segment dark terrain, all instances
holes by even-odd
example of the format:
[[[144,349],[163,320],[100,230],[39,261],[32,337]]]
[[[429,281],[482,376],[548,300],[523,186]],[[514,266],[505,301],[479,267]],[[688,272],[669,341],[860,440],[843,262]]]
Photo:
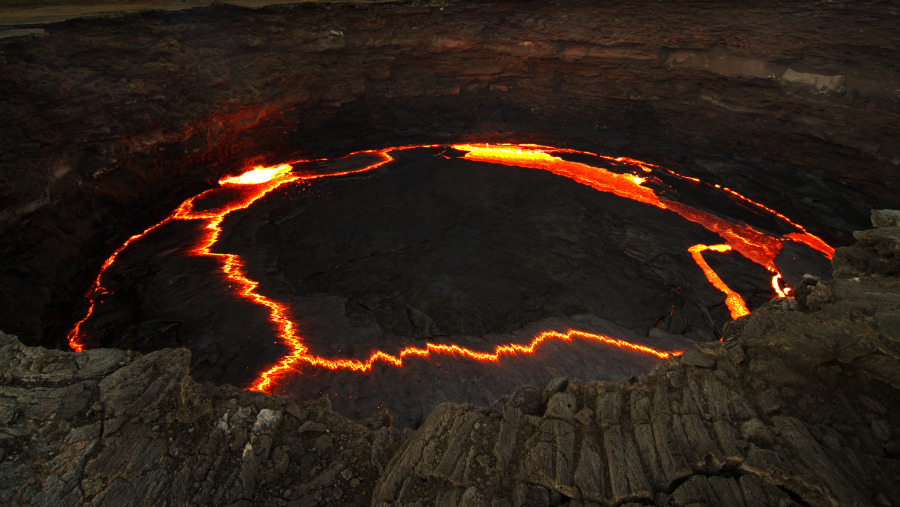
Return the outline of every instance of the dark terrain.
[[[0,475],[8,484],[0,492],[3,503],[45,505],[139,505],[152,501],[178,504],[359,505],[743,505],[896,505],[900,500],[896,478],[900,472],[900,324],[900,212],[874,216],[882,228],[860,232],[857,245],[837,251],[832,282],[807,276],[794,299],[777,299],[727,327],[724,342],[697,343],[680,357],[661,361],[650,373],[613,382],[552,379],[543,389],[527,384],[486,407],[448,403],[437,406],[417,430],[395,428],[385,412],[354,422],[334,413],[328,398],[303,402],[194,381],[189,375],[190,353],[184,349],[166,349],[143,355],[118,349],[99,349],[78,353],[26,347],[12,337],[0,334],[0,439]]]
[[[225,4],[31,23],[21,11],[0,22],[0,327],[21,339],[1,338],[0,469],[2,503],[119,505],[157,499],[171,503],[576,504],[899,504],[900,447],[896,215],[875,214],[876,231],[852,234],[869,226],[871,209],[900,207],[900,40],[895,2],[701,3],[612,2],[547,3],[303,3],[250,9]],[[204,267],[135,259],[140,269],[122,271],[124,305],[104,319],[113,347],[79,354],[63,351],[67,331],[85,312],[84,295],[105,258],[127,238],[165,217],[183,200],[254,164],[343,155],[359,149],[464,141],[541,143],[645,160],[739,192],[790,217],[839,248],[831,281],[823,264],[805,260],[803,249],[785,253],[802,260],[787,273],[798,299],[770,301],[748,268],[722,266],[751,304],[752,315],[728,325],[720,294],[704,283],[684,250],[697,233],[675,219],[538,172],[408,160],[377,176],[330,180],[238,219],[225,243],[247,255],[263,284],[304,308],[312,339],[341,350],[356,343],[352,329],[376,328],[365,338],[390,342],[445,335],[469,341],[528,336],[535,327],[587,325],[651,342],[696,343],[681,358],[652,363],[599,349],[547,348],[547,357],[489,372],[465,387],[472,371],[423,362],[409,370],[384,369],[381,380],[341,390],[345,378],[320,371],[284,391],[304,403],[199,381],[245,383],[252,368],[280,355],[277,343],[260,352],[257,338],[233,326],[246,309],[162,297],[166,319],[147,318],[142,301],[181,268],[202,286]],[[389,383],[406,411],[393,426],[384,410],[369,417]],[[338,392],[364,398],[360,409],[342,405]],[[544,366],[571,360],[566,380]],[[691,193],[691,203],[712,210],[721,204]],[[476,404],[431,406],[459,396]],[[234,334],[227,350],[216,343],[221,332]]]

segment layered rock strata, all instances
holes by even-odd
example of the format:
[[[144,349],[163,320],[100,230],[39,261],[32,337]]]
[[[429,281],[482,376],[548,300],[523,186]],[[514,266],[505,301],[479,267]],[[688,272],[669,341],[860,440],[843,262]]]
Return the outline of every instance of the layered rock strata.
[[[392,428],[388,414],[354,422],[334,414],[326,400],[299,402],[194,382],[188,374],[188,351],[168,349],[144,355],[111,349],[73,353],[26,347],[9,335],[0,336],[0,476],[6,485],[0,493],[2,503],[45,505],[170,503],[174,504],[361,505],[648,505],[897,505],[900,499],[900,309],[900,279],[897,274],[900,223],[895,212],[876,212],[872,220],[880,228],[859,233],[856,245],[836,251],[833,282],[806,277],[796,299],[775,300],[727,328],[723,342],[700,343],[677,358],[662,361],[648,374],[614,383],[556,379],[542,389],[526,385],[488,407],[448,404],[437,407],[417,430]]]

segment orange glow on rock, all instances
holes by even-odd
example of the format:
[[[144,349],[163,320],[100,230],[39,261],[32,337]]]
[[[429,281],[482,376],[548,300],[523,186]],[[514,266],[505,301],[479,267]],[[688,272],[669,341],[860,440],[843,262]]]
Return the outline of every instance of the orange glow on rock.
[[[230,213],[247,208],[261,198],[285,184],[370,171],[394,160],[390,153],[406,149],[439,147],[443,145],[414,145],[356,152],[346,157],[364,154],[375,156],[376,161],[358,169],[320,174],[295,173],[292,165],[313,161],[301,160],[270,167],[258,166],[241,174],[220,179],[219,185],[237,193],[229,202],[214,209],[197,211],[193,203],[219,189],[207,190],[185,201],[164,220],[129,238],[103,263],[87,295],[88,306],[85,317],[75,324],[67,336],[71,349],[82,352],[86,346],[79,330],[91,316],[105,291],[101,284],[102,276],[124,250],[160,226],[173,220],[202,221],[203,227],[199,239],[187,249],[188,254],[216,259],[234,295],[266,309],[278,339],[288,348],[288,353],[254,380],[249,389],[271,393],[287,377],[302,370],[305,366],[368,372],[379,362],[402,368],[406,358],[427,358],[437,355],[447,355],[483,362],[498,362],[504,357],[534,353],[541,344],[550,340],[570,342],[575,338],[593,341],[663,359],[681,353],[663,351],[603,335],[579,330],[558,331],[548,330],[538,334],[527,344],[502,344],[488,352],[469,349],[453,343],[426,343],[425,347],[406,346],[394,354],[376,349],[367,359],[329,358],[314,354],[305,343],[287,305],[256,292],[259,283],[248,276],[243,261],[238,255],[213,251],[221,233],[221,224]],[[750,313],[743,299],[726,285],[704,260],[702,252],[709,250],[720,253],[732,250],[773,272],[772,287],[780,297],[788,296],[790,287],[781,288],[781,276],[773,261],[782,247],[782,239],[774,238],[743,224],[736,224],[722,218],[658,196],[653,189],[645,185],[651,177],[628,173],[619,173],[582,163],[564,160],[552,153],[579,153],[601,158],[615,165],[623,164],[647,173],[661,169],[655,165],[623,157],[613,158],[580,151],[535,145],[515,145],[459,144],[451,147],[464,152],[466,160],[545,170],[599,190],[671,211],[721,236],[726,244],[693,246],[687,249],[710,283],[725,294],[727,307],[734,319]],[[782,215],[735,192],[725,189],[732,196],[755,205],[794,226],[799,232],[786,235],[784,239],[805,243],[830,257],[831,247]],[[666,172],[696,182],[700,180]]]

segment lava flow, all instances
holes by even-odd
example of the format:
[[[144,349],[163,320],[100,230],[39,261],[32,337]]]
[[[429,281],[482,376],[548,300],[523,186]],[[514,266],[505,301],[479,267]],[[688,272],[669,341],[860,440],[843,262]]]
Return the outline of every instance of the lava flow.
[[[726,306],[729,308],[732,319],[736,319],[750,313],[743,299],[735,292],[729,288],[706,262],[702,256],[702,252],[708,250],[716,252],[726,252],[733,249],[727,244],[721,244],[708,246],[701,244],[690,246],[688,250],[696,264],[701,268],[709,282],[716,288],[726,295]]]
[[[564,160],[547,152],[565,152],[598,156],[587,152],[532,145],[467,145],[453,145],[456,149],[466,152],[464,158],[477,161],[546,170],[594,188],[671,211],[688,220],[698,224],[723,238],[725,245],[696,245],[688,250],[711,284],[726,295],[726,304],[735,319],[749,313],[746,304],[740,296],[726,285],[702,258],[701,251],[708,250],[719,252],[734,250],[753,262],[773,273],[772,286],[779,297],[787,297],[791,288],[780,289],[779,281],[783,279],[774,262],[783,245],[783,240],[772,237],[747,225],[733,223],[711,214],[668,199],[661,198],[650,188],[643,186],[645,178],[632,174],[620,174],[586,164]],[[800,231],[786,235],[784,239],[803,243],[820,252],[830,259],[834,250],[823,241],[783,215],[726,187],[724,190],[735,197],[779,218]],[[657,167],[634,159],[601,157],[614,162],[621,162],[638,167],[647,174]],[[670,170],[665,170],[671,174],[698,183],[698,179],[684,177]]]
[[[290,183],[370,171],[393,160],[390,153],[401,150],[434,147],[418,145],[357,152],[347,156],[366,154],[377,157],[375,162],[355,170],[317,174],[295,172],[294,165],[314,162],[302,160],[271,167],[257,167],[240,175],[220,179],[219,186],[237,196],[218,208],[198,211],[194,203],[220,189],[208,190],[185,201],[167,218],[128,239],[104,262],[87,295],[88,305],[86,316],[74,325],[67,337],[71,348],[79,352],[87,346],[80,327],[90,318],[106,291],[101,284],[103,275],[125,249],[165,223],[176,220],[203,221],[203,232],[187,253],[215,259],[234,294],[266,309],[279,340],[291,351],[274,365],[259,374],[249,389],[272,392],[286,376],[302,371],[303,366],[369,372],[378,361],[401,368],[406,358],[443,354],[484,362],[498,362],[505,356],[534,353],[537,347],[548,340],[571,342],[575,337],[663,358],[680,353],[662,351],[603,335],[577,330],[560,331],[548,330],[538,334],[527,344],[502,344],[489,352],[472,350],[455,344],[426,343],[424,347],[408,346],[393,354],[376,349],[367,359],[323,357],[310,351],[291,316],[290,307],[256,292],[259,284],[248,276],[241,258],[234,254],[213,251],[222,231],[221,224],[230,213],[247,208],[277,188]],[[772,286],[779,297],[789,294],[789,287],[781,288],[782,277],[773,263],[785,240],[801,242],[830,257],[833,249],[784,216],[729,189],[723,189],[735,198],[746,202],[794,227],[797,231],[776,239],[745,224],[736,224],[711,214],[662,197],[645,184],[651,176],[614,172],[586,164],[562,159],[553,153],[580,153],[640,169],[643,173],[651,173],[660,167],[632,159],[603,157],[591,153],[532,145],[452,145],[467,160],[550,171],[596,189],[670,211],[719,235],[725,244],[692,246],[688,250],[711,284],[726,295],[726,304],[734,319],[750,313],[742,297],[727,286],[701,256],[704,251],[725,252],[734,251],[773,273]],[[671,174],[698,183],[697,179],[681,176],[666,169]]]

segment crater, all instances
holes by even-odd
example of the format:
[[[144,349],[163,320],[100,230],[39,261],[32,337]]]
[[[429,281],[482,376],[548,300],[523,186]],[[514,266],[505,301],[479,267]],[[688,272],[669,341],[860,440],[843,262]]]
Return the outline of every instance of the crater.
[[[740,195],[640,161],[537,145],[463,145],[406,146],[358,153],[332,160],[304,161],[246,171],[182,203],[168,218],[130,239],[107,260],[91,292],[88,313],[69,334],[72,347],[158,348],[165,345],[192,349],[194,377],[307,399],[326,395],[343,414],[360,418],[385,409],[401,424],[415,424],[441,401],[487,404],[521,384],[542,384],[557,376],[613,380],[647,372],[656,360],[678,353],[692,342],[719,339],[722,325],[765,300],[790,291],[779,269],[824,273],[832,248],[786,217]],[[744,217],[730,217],[680,202],[678,187],[684,187],[688,202],[705,187],[706,201]],[[775,261],[784,244],[798,240],[802,254]],[[767,225],[771,234],[746,225],[747,220]],[[703,250],[720,254],[716,262],[704,260]]]
[[[648,8],[639,1],[530,6],[527,13],[510,5],[452,2],[439,5],[323,2],[243,8],[219,3],[192,9],[66,19],[51,23],[16,14],[1,34],[0,129],[1,328],[31,344],[61,348],[92,302],[99,308],[84,324],[85,344],[149,350],[182,345],[192,349],[194,377],[248,387],[290,351],[272,321],[272,308],[235,296],[235,281],[222,273],[222,260],[233,255],[266,299],[283,305],[313,354],[365,362],[374,353],[452,343],[486,353],[505,343],[529,343],[543,331],[577,329],[673,352],[694,341],[716,340],[735,315],[722,286],[738,295],[750,311],[807,273],[827,274],[821,245],[841,246],[868,222],[869,209],[898,207],[898,65],[886,55],[893,37],[891,6],[830,3],[812,11],[807,7],[721,5],[700,15],[687,7]],[[386,407],[409,425],[440,400],[486,403],[522,383],[543,383],[552,377],[621,378],[647,371],[656,359],[588,340],[547,340],[534,355],[509,357],[490,367],[456,355],[412,361],[402,369],[380,360],[363,375],[309,365],[271,391],[307,399],[327,394],[345,414],[362,416]],[[643,178],[664,207],[637,201],[535,166],[465,158],[466,143],[546,145],[559,160]],[[202,219],[162,221],[194,196],[195,211],[214,210],[245,192],[219,180],[287,160],[302,179],[225,218],[211,255],[186,255],[206,232]],[[780,243],[769,258],[694,216],[692,210]],[[392,162],[364,173],[336,175],[381,160],[385,146],[425,146],[391,151]],[[132,237],[150,229],[146,238],[128,243],[108,269],[103,264]],[[783,276],[772,288],[773,265]]]

